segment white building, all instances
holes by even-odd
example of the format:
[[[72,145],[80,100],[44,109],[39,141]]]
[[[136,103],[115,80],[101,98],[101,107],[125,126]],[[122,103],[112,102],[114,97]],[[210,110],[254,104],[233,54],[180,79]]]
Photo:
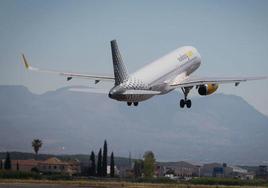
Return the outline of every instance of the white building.
[[[114,175],[119,175],[119,171],[116,165],[114,167]],[[107,174],[110,175],[111,166],[109,165],[107,165]]]

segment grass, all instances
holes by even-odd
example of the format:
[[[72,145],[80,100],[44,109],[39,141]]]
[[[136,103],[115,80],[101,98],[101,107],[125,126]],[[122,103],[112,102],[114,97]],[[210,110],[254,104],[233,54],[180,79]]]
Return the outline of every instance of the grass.
[[[90,180],[36,180],[30,179],[26,180],[18,179],[1,179],[0,181],[0,185],[3,184],[48,184],[71,185],[84,187],[105,188],[213,188],[237,188],[242,186],[231,186],[211,185],[203,185],[183,184],[174,184],[148,183],[137,183],[127,182],[121,181],[123,182],[114,181],[110,181]],[[258,187],[256,186],[243,186],[243,188]]]
[[[266,186],[268,185],[268,181],[266,180],[259,179],[249,180],[245,180],[230,178],[215,178],[204,177],[200,178],[196,178],[189,181],[191,184],[200,185],[230,185],[235,186],[233,185],[240,186]]]

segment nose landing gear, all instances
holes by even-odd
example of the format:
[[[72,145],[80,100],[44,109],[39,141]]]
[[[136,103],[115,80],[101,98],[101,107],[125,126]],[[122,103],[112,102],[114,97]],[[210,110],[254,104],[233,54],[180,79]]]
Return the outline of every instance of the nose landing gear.
[[[184,99],[181,99],[180,102],[180,107],[183,108],[184,108],[185,104],[187,108],[191,108],[192,103],[190,99],[187,99],[187,97],[189,93],[192,88],[193,87],[184,87],[186,88],[181,88],[184,95]]]
[[[133,102],[134,107],[135,106],[138,106],[139,103],[137,102]],[[132,102],[127,102],[127,105],[130,106],[132,105]]]

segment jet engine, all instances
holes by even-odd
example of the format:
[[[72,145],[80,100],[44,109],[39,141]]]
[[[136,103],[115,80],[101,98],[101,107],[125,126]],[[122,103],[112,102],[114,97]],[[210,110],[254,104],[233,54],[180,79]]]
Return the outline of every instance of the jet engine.
[[[213,93],[218,89],[218,84],[206,84],[204,85],[200,85],[198,88],[198,93],[203,96],[212,94]]]

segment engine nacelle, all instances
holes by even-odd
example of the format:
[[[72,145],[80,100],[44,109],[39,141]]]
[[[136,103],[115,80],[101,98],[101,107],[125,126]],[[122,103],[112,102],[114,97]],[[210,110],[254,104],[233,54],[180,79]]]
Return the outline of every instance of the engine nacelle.
[[[199,94],[203,96],[212,94],[213,93],[218,89],[218,84],[207,84],[199,86],[198,91]]]

